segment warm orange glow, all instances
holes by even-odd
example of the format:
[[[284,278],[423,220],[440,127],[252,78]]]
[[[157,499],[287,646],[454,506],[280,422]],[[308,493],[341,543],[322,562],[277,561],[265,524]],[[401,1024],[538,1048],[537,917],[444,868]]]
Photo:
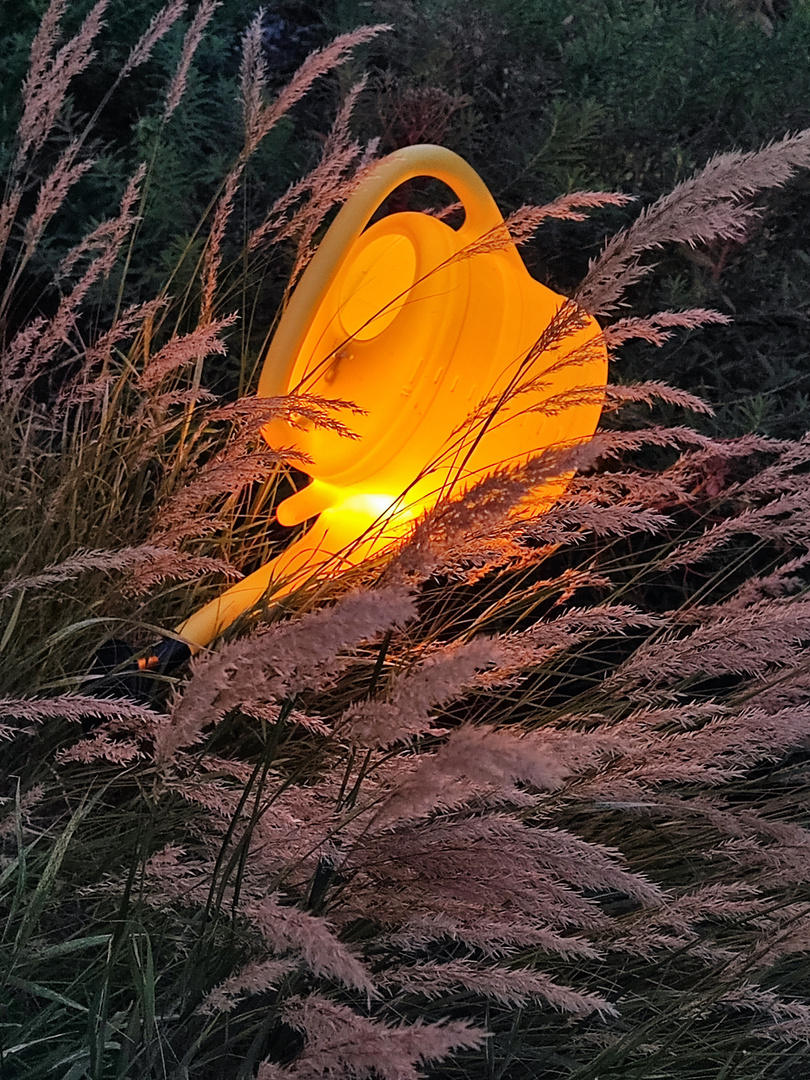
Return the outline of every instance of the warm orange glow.
[[[283,554],[194,615],[177,630],[195,649],[208,643],[276,583],[278,596],[293,589],[318,569],[339,570],[379,552],[406,533],[410,522],[442,498],[461,491],[496,468],[517,464],[551,446],[590,438],[602,408],[593,393],[575,401],[576,390],[605,387],[608,362],[596,320],[583,317],[576,329],[561,334],[542,351],[533,348],[567,301],[530,277],[514,245],[503,242],[503,217],[477,174],[451,151],[428,146],[407,148],[383,159],[342,209],[298,285],[267,353],[259,387],[260,397],[296,392],[355,402],[366,414],[352,419],[356,442],[319,426],[297,427],[278,420],[263,432],[270,445],[297,447],[311,458],[312,483],[279,505],[278,521],[292,526],[320,514],[314,527]],[[388,194],[408,178],[426,175],[441,179],[457,193],[465,209],[465,222],[458,231],[426,213],[396,213],[366,228],[367,222]],[[538,505],[547,504],[564,486],[562,480],[536,493]],[[464,253],[484,235],[495,240],[482,253]]]

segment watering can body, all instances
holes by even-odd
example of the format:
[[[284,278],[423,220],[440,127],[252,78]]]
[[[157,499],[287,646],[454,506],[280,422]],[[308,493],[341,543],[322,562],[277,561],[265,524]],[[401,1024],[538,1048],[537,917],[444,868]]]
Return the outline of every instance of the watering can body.
[[[288,592],[325,564],[337,570],[360,562],[405,535],[412,521],[439,500],[458,493],[496,469],[512,467],[551,446],[585,440],[593,434],[602,408],[594,389],[606,385],[607,359],[598,324],[530,276],[505,230],[501,214],[481,179],[460,157],[440,147],[407,147],[378,163],[338,214],[293,293],[265,358],[257,394],[263,398],[298,394],[354,403],[364,412],[350,418],[356,440],[304,420],[272,421],[262,433],[270,445],[295,448],[305,454],[312,483],[280,504],[276,515],[282,524],[295,525],[319,515],[315,524],[281,556],[223,594],[177,629],[193,651],[206,644],[259,599],[273,582]],[[458,230],[428,213],[397,212],[369,225],[368,221],[398,184],[419,175],[444,180],[461,199],[465,221]],[[534,494],[538,508],[548,504],[565,485],[565,478]]]

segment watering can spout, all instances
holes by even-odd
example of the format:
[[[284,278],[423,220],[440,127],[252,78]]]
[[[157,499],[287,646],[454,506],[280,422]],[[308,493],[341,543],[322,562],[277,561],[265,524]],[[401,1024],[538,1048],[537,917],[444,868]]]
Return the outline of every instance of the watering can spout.
[[[278,507],[276,511],[276,517],[280,524],[288,527],[298,525],[330,508],[339,504],[342,500],[340,489],[314,478],[311,483],[301,490],[286,498]]]
[[[283,525],[297,525],[318,516],[314,525],[277,558],[224,593],[176,628],[193,653],[204,647],[271,590],[277,598],[297,588],[315,573],[338,572],[378,553],[404,536],[415,517],[497,469],[518,464],[554,445],[575,443],[591,437],[598,421],[608,365],[598,323],[564,298],[532,279],[507,234],[501,214],[482,180],[460,157],[438,146],[413,146],[384,158],[370,171],[336,217],[291,298],[266,355],[258,389],[259,397],[300,394],[356,404],[361,411],[351,419],[356,440],[323,426],[274,420],[262,432],[269,445],[292,447],[305,454],[313,482],[281,503],[276,516]],[[423,175],[444,181],[460,198],[466,218],[458,230],[426,213],[395,213],[368,225],[387,196],[404,181]],[[538,507],[556,497],[566,481],[562,479],[538,493]]]
[[[250,610],[268,593],[278,600],[299,588],[315,575],[324,572],[336,575],[353,568],[396,540],[395,533],[386,530],[385,519],[378,514],[374,499],[360,498],[325,509],[307,532],[272,560],[209,603],[176,628],[176,634],[187,642],[193,655],[228,628],[236,619]]]

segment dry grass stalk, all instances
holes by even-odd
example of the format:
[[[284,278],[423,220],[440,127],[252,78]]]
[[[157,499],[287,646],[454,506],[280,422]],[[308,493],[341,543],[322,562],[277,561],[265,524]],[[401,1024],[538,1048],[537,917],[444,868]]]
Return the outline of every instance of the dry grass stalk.
[[[52,128],[57,115],[64,101],[70,82],[88,67],[95,55],[92,45],[102,26],[108,0],[98,0],[84,20],[77,34],[54,54],[59,35],[59,22],[66,6],[66,0],[51,0],[31,49],[30,63],[23,90],[23,112],[18,128],[18,145],[13,171],[19,174],[42,147]]]
[[[186,10],[185,0],[169,0],[169,2],[155,14],[147,28],[133,47],[119,75],[119,79],[126,78],[133,70],[146,62],[149,58],[156,44],[165,36]]]
[[[191,63],[207,27],[217,8],[221,6],[221,0],[202,0],[184,37],[180,60],[167,93],[163,116],[164,121],[168,121],[176,110],[185,92]]]

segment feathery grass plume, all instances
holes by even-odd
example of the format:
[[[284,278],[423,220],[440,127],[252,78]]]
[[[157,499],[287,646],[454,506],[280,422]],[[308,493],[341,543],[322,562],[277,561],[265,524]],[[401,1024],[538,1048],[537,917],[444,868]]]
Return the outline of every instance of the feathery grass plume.
[[[15,184],[10,187],[0,207],[0,259],[3,256],[18,212],[22,196],[22,190],[19,184]]]
[[[489,962],[488,968],[494,980],[515,970],[504,965],[527,960],[519,954],[524,949],[540,950],[559,959],[581,963],[585,961],[600,962],[605,956],[605,950],[571,931],[573,925],[584,932],[606,934],[608,922],[593,905],[583,904],[575,893],[569,894],[562,887],[548,891],[544,899],[543,919],[560,924],[557,932],[542,925],[540,918],[529,924],[505,914],[502,920],[487,913],[476,922],[469,922],[461,926],[458,919],[442,911],[414,911],[400,928],[384,935],[383,942],[396,951],[395,972],[404,959],[411,964],[420,963],[412,957],[448,940],[461,943]],[[573,897],[573,904],[566,918],[560,917],[563,902],[569,895]],[[521,972],[530,970],[522,967]]]
[[[580,488],[577,495],[561,500],[542,517],[522,521],[513,527],[521,537],[547,545],[564,545],[579,544],[589,535],[604,537],[620,537],[640,533],[659,534],[672,523],[672,519],[656,510],[649,510],[640,502],[630,501],[638,492],[630,494],[626,503],[618,505],[605,500],[601,506],[596,500],[603,496],[602,489],[595,488]],[[673,487],[667,484],[650,482],[646,495],[672,499]]]
[[[791,442],[751,434],[728,440],[708,440],[703,447],[684,451],[676,462],[667,469],[666,475],[679,485],[684,492],[679,502],[694,501],[695,496],[714,498],[723,493],[737,494],[737,481],[741,476],[751,474],[749,482],[759,484],[758,476],[766,477],[770,468],[777,471],[761,486],[770,498],[778,496],[784,489],[786,478],[791,491],[797,487],[797,478],[792,465],[778,465],[763,469],[750,467],[762,455],[786,454],[797,445]],[[691,541],[685,541],[676,546],[674,554]]]
[[[644,429],[632,430],[597,431],[588,443],[578,448],[571,455],[572,460],[579,463],[585,468],[592,467],[595,463],[612,459],[621,459],[624,454],[651,447],[675,449],[694,447],[704,449],[714,447],[715,441],[685,426],[656,426]],[[531,463],[526,467],[527,476],[533,477],[533,470]]]
[[[524,206],[510,214],[505,223],[514,243],[519,244],[528,240],[540,223],[549,218],[564,220],[585,221],[588,215],[582,211],[597,209],[607,206],[624,206],[635,200],[634,196],[613,192],[573,192],[557,198],[550,203],[540,207]]]
[[[806,434],[796,441],[763,440],[755,446],[746,442],[752,452],[756,449],[766,453],[774,452],[779,454],[777,460],[770,465],[730,488],[732,494],[749,498],[753,496],[774,496],[803,490],[803,476],[801,470],[810,460],[810,435]]]
[[[586,220],[587,215],[580,211],[584,209],[594,209],[609,205],[623,206],[633,201],[635,197],[613,192],[577,192],[563,196],[544,206],[524,205],[512,213],[502,222],[472,241],[450,258],[449,262],[461,261],[526,243],[542,223],[550,218],[579,221]]]
[[[249,485],[265,479],[278,471],[279,467],[289,464],[300,466],[310,459],[293,449],[282,449],[275,451],[263,449],[257,451],[232,447],[219,453],[204,465],[196,479],[191,481],[167,502],[156,524],[153,534],[154,539],[166,543],[178,543],[182,540],[206,535],[218,526],[213,514],[199,516],[199,508],[222,495],[235,496]]]
[[[296,258],[290,274],[289,289],[296,281],[316,250],[315,236],[330,210],[344,203],[357,189],[374,161],[379,140],[373,139],[365,147],[350,138],[349,122],[358,97],[366,86],[365,78],[350,88],[326,141],[320,163],[304,180],[301,189],[294,193],[299,197],[305,189],[309,194],[307,200],[296,208],[295,213],[278,233],[276,240],[297,237]],[[255,245],[259,230],[249,238],[248,247]],[[266,244],[266,234],[259,241]]]
[[[596,994],[578,991],[556,983],[549,977],[540,972],[516,968],[498,968],[468,960],[451,960],[444,962],[427,961],[396,969],[387,976],[386,984],[400,987],[404,991],[432,999],[445,996],[452,987],[459,987],[509,1007],[524,1006],[533,999],[542,999],[562,1012],[582,1017],[597,1014],[602,1017],[619,1017],[619,1011],[605,999]]]
[[[167,94],[163,114],[164,122],[168,121],[176,110],[185,92],[191,63],[208,25],[215,12],[222,4],[222,0],[202,0],[184,37],[180,58]]]
[[[205,822],[206,829],[221,836],[230,826],[239,819],[239,809],[243,798],[237,787],[230,786],[222,779],[203,778],[198,780],[186,775],[180,782],[173,779],[167,781],[165,791],[178,796],[195,807],[199,815],[200,808],[204,813],[200,815],[201,822]],[[207,863],[200,867],[199,889],[196,894],[186,896],[184,902],[206,903],[206,881],[210,885],[212,865]],[[187,760],[180,762],[182,766],[188,766],[193,769],[193,764]],[[232,890],[228,895],[227,899],[232,902],[233,897]]]
[[[346,411],[355,414],[362,412],[349,402],[325,399],[310,395],[285,395],[265,399],[248,397],[224,405],[217,403],[205,413],[206,424],[222,421],[232,424],[230,436],[224,447],[203,462],[195,458],[189,461],[187,470],[193,478],[166,500],[156,516],[151,535],[159,543],[170,543],[211,532],[216,526],[216,516],[201,517],[199,507],[222,495],[236,496],[248,484],[265,479],[271,472],[288,463],[303,465],[309,462],[307,455],[295,449],[281,447],[269,450],[261,437],[262,429],[272,420],[282,418],[296,424],[306,421],[349,438],[358,437],[335,413]],[[158,397],[153,403],[157,408],[161,402]]]
[[[95,572],[129,574],[133,576],[133,584],[144,585],[151,575],[157,574],[156,581],[171,576],[182,580],[194,575],[215,570],[233,578],[240,576],[238,570],[222,561],[200,556],[195,558],[184,556],[169,548],[144,544],[113,551],[78,551],[69,558],[47,567],[35,574],[13,577],[0,588],[0,601],[24,589],[38,589],[68,581],[84,573]]]
[[[165,548],[149,545],[142,545],[142,549],[150,549],[147,557],[132,566],[123,585],[123,593],[132,596],[142,596],[148,594],[155,586],[168,581],[189,581],[212,573],[220,575],[227,581],[238,581],[244,576],[239,569],[224,559],[205,555],[195,555],[185,552],[180,552],[170,547]]]
[[[266,74],[261,51],[262,13],[258,12],[245,37],[241,75],[241,89],[245,135],[244,158],[249,157],[263,139],[286,113],[305,95],[316,80],[346,61],[358,47],[391,28],[388,24],[362,27],[337,37],[328,45],[310,54],[301,65],[272,105],[264,104],[263,97],[266,86]]]
[[[474,577],[479,577],[488,560],[493,568],[506,563],[516,566],[537,564],[552,548],[581,544],[591,535],[602,537],[623,537],[638,533],[660,534],[673,524],[673,519],[660,509],[688,503],[692,497],[681,481],[670,477],[667,472],[646,475],[619,471],[592,474],[582,473],[572,479],[565,493],[540,515],[506,520],[489,534],[470,539],[456,549],[456,563],[445,564],[443,570],[467,578],[466,564],[472,565]],[[569,580],[573,587],[610,586],[610,579],[593,572],[566,570],[556,581]],[[648,392],[639,387],[639,392],[643,399]],[[657,395],[654,389],[649,391],[652,399]],[[543,553],[538,550],[537,544],[544,545]]]
[[[391,949],[395,957],[434,952],[452,941],[457,954],[461,952],[487,960],[493,976],[511,969],[502,965],[527,959],[520,952],[530,949],[536,961],[538,950],[548,953],[555,967],[562,961],[599,961],[604,953],[583,938],[573,934],[572,929],[600,938],[609,922],[597,906],[562,884],[551,884],[541,875],[524,874],[517,882],[502,862],[497,866],[487,858],[486,871],[507,872],[509,888],[517,888],[517,911],[511,911],[507,897],[501,891],[486,887],[490,883],[475,879],[468,894],[453,895],[453,877],[459,876],[455,866],[440,890],[432,894],[432,905],[412,903],[410,911],[404,912],[393,893],[386,896],[386,880],[380,882],[381,895],[374,905],[376,915],[396,928],[381,936],[381,944]],[[495,910],[486,910],[471,895],[475,884],[481,901],[485,895]],[[360,892],[357,907],[345,906],[356,917],[366,897]],[[530,907],[527,890],[535,890],[535,895]],[[434,875],[440,874],[441,866],[430,867]],[[333,915],[343,914],[338,908]]]
[[[810,551],[780,564],[769,574],[749,578],[737,591],[729,604],[733,603],[742,609],[766,597],[775,598],[795,594],[803,590],[805,585],[803,578],[795,574],[810,564]]]
[[[41,20],[30,50],[28,71],[24,86],[24,92],[28,97],[34,92],[34,88],[43,80],[48,66],[51,62],[59,37],[60,29],[59,24],[67,4],[67,0],[50,0]]]
[[[330,399],[308,394],[290,394],[266,398],[254,397],[241,398],[226,404],[218,404],[207,412],[207,419],[211,421],[227,421],[233,423],[237,443],[244,447],[261,432],[272,420],[283,419],[295,426],[307,424],[334,432],[347,439],[357,439],[358,435],[336,414],[347,412],[352,415],[365,415],[365,411],[351,402],[338,399]]]
[[[810,633],[810,602],[803,600],[768,599],[760,601],[740,611],[733,611],[725,617],[715,617],[685,636],[678,636],[675,629],[640,645],[631,658],[614,673],[613,680],[634,696],[702,674],[710,678],[729,673],[760,675],[774,667],[795,665]]]
[[[383,748],[419,735],[439,733],[433,726],[432,709],[457,697],[461,691],[470,685],[474,676],[481,668],[495,665],[499,658],[498,645],[482,637],[444,650],[429,657],[414,670],[399,676],[389,690],[388,700],[356,703],[349,708],[340,721],[339,730],[359,746]]]
[[[149,357],[138,379],[138,388],[144,391],[153,391],[169,375],[181,368],[203,359],[212,354],[225,355],[228,347],[221,336],[224,330],[233,325],[238,317],[236,312],[223,318],[212,322],[203,323],[187,334],[174,336],[156,353]]]
[[[333,733],[332,727],[322,719],[317,716],[311,716],[299,710],[286,708],[282,706],[253,701],[248,696],[245,701],[240,704],[240,711],[246,716],[272,724],[281,722],[298,727],[302,730],[322,736],[331,737]]]
[[[702,536],[677,547],[664,562],[664,568],[695,565],[739,534],[748,534],[759,538],[810,546],[810,493],[801,490],[795,494],[780,495],[761,506],[743,509],[736,517],[723,520],[712,526]]]
[[[810,907],[806,902],[792,905],[788,905],[786,910],[773,913],[767,912],[762,919],[764,929],[762,947],[756,958],[764,969],[777,962],[789,957],[795,958],[797,954],[810,952],[810,926],[808,922]]]
[[[112,738],[107,730],[96,730],[87,738],[81,740],[73,746],[59,752],[58,761],[63,764],[71,762],[85,764],[102,761],[125,767],[146,756],[140,744],[119,738]]]
[[[218,198],[212,223],[203,254],[202,286],[198,327],[205,329],[213,320],[213,305],[218,283],[218,274],[222,259],[222,244],[229,219],[232,211],[234,198],[247,160],[240,159],[228,174],[224,183],[222,193]]]
[[[712,416],[714,412],[713,408],[700,397],[678,388],[674,388],[655,380],[650,380],[642,383],[618,385],[608,384],[605,390],[605,401],[603,412],[614,411],[629,402],[639,402],[652,406],[655,402],[660,402],[681,408],[689,409],[693,413]]]
[[[59,276],[68,275],[79,259],[89,252],[96,252],[82,275],[70,291],[61,297],[56,313],[49,319],[38,317],[29,326],[21,328],[10,342],[8,356],[4,358],[3,382],[7,393],[10,387],[17,396],[29,389],[42,370],[51,364],[61,348],[70,343],[71,334],[75,333],[80,309],[92,286],[100,279],[108,277],[113,270],[123,243],[139,216],[133,212],[146,166],[141,164],[127,184],[123,194],[118,216],[99,225],[68,253],[60,265]],[[8,293],[4,300],[11,299]]]
[[[266,1061],[260,1065],[256,1080],[321,1080],[325,1077],[342,1075],[364,1080],[378,1077],[382,1080],[418,1080],[423,1074],[417,1071],[416,1065],[441,1060],[456,1049],[480,1047],[485,1039],[484,1031],[465,1021],[450,1020],[432,1024],[419,1020],[407,1026],[394,1026],[362,1016],[345,1006],[316,993],[303,997],[291,997],[285,1004],[281,1017],[287,1025],[306,1034],[306,1045],[289,1066],[282,1067]]]
[[[168,33],[171,28],[185,12],[186,8],[185,0],[169,0],[169,2],[155,14],[147,28],[133,47],[120,72],[119,79],[126,78],[134,69],[143,64],[148,60],[156,44]]]
[[[71,188],[96,163],[91,159],[80,161],[75,160],[80,145],[74,140],[62,154],[39,190],[35,208],[25,225],[22,255],[15,269],[14,277],[7,288],[14,288],[14,281],[18,279],[22,268],[33,254],[47,224],[62,205]]]
[[[506,813],[489,812],[486,816],[438,817],[414,827],[403,823],[394,829],[361,835],[340,870],[353,882],[329,912],[333,920],[346,924],[357,918],[369,918],[390,930],[390,945],[420,949],[429,941],[453,940],[492,959],[511,956],[516,948],[532,946],[573,958],[588,952],[588,944],[568,937],[572,929],[594,933],[611,923],[594,897],[607,888],[626,894],[642,905],[656,907],[665,899],[663,891],[641,875],[622,868],[611,850],[558,829],[528,826]]]
[[[244,38],[241,72],[241,94],[245,136],[242,152],[226,178],[215,211],[203,258],[200,325],[206,325],[213,317],[213,304],[222,257],[222,244],[238,187],[247,161],[278,122],[305,94],[317,79],[346,61],[355,49],[389,27],[381,25],[361,28],[338,37],[329,45],[310,54],[272,105],[266,105],[263,100],[266,84],[265,63],[262,54],[262,24],[264,12],[260,10],[250,26]],[[345,145],[345,122],[339,118],[335,149],[342,158],[357,156]],[[350,93],[349,110],[355,99]]]
[[[94,401],[108,391],[111,384],[116,379],[113,351],[115,346],[144,332],[144,328],[166,307],[168,300],[164,297],[158,297],[148,301],[130,305],[121,312],[110,328],[102,333],[91,343],[86,345],[76,373],[58,389],[52,410],[55,416],[63,415],[72,405],[87,401]],[[100,364],[101,370],[100,374],[95,370]]]
[[[145,707],[123,699],[110,700],[73,694],[64,694],[49,698],[0,698],[0,715],[12,718],[22,724],[41,723],[49,719],[61,719],[71,722],[80,722],[84,719],[121,719],[127,722],[152,724],[160,719],[160,715]],[[2,725],[2,738],[10,738],[20,733],[21,729]]]
[[[65,0],[52,0],[32,45],[28,72],[23,87],[23,112],[17,131],[18,145],[12,172],[19,173],[31,158],[43,145],[64,102],[70,82],[88,67],[95,55],[92,45],[102,26],[108,0],[98,0],[84,20],[77,34],[54,55],[58,38],[59,22],[66,6]]]
[[[310,254],[313,237],[324,216],[333,206],[345,201],[356,188],[376,152],[377,140],[373,140],[365,149],[350,137],[349,122],[358,97],[367,84],[365,78],[351,87],[342,105],[324,145],[320,161],[308,175],[290,185],[286,192],[276,200],[261,225],[255,228],[248,239],[247,251],[254,251],[271,241],[275,243],[294,237],[298,237],[298,251],[295,266],[302,267]],[[294,270],[291,277],[294,281],[297,275]]]
[[[576,753],[578,739],[571,736],[560,738],[557,732],[538,731],[519,734],[510,730],[496,730],[469,725],[453,730],[435,754],[421,754],[412,769],[393,785],[375,816],[376,827],[381,828],[387,823],[418,818],[430,813],[435,809],[451,810],[465,805],[476,791],[481,789],[511,796],[514,792],[514,781],[520,780],[539,790],[553,790],[561,787],[566,778],[578,769],[592,764],[604,754],[606,742],[613,751],[622,747],[621,736],[613,742],[607,734],[604,739],[582,738]]]
[[[242,909],[244,914],[259,930],[268,946],[277,951],[293,950],[300,955],[312,972],[316,975],[329,977],[365,994],[369,999],[377,995],[372,975],[357,956],[339,940],[328,920],[314,916],[295,907],[282,905],[274,895],[247,903]]]
[[[204,727],[219,720],[244,699],[244,686],[249,686],[251,700],[272,701],[295,695],[308,687],[320,685],[342,669],[349,660],[344,654],[362,641],[405,623],[414,616],[414,605],[408,593],[400,587],[348,594],[332,607],[305,616],[293,622],[271,626],[266,632],[253,638],[231,642],[212,655],[195,660],[191,679],[172,710],[171,716],[158,732],[155,746],[156,762],[167,764],[177,750],[196,741]]]
[[[697,730],[671,733],[650,734],[623,757],[622,768],[631,781],[653,786],[669,783],[704,783],[712,787],[744,775],[756,763],[778,760],[792,749],[806,743],[810,734],[810,706],[792,706],[772,713],[756,707],[724,712],[709,719]]]
[[[534,489],[561,479],[577,469],[586,469],[602,459],[620,458],[622,453],[648,447],[708,446],[712,441],[690,428],[657,426],[645,430],[597,432],[588,443],[553,447],[518,467],[493,473],[472,485],[459,497],[451,501],[440,502],[416,524],[409,539],[391,561],[386,573],[389,580],[423,580],[462,557],[466,545],[493,531],[529,498]]]
[[[251,962],[234,975],[225,980],[210,991],[200,1007],[200,1012],[209,1015],[219,1012],[231,1012],[244,996],[277,989],[282,980],[298,967],[298,961],[292,958],[272,958],[270,959]]]
[[[613,349],[629,340],[638,339],[647,341],[659,347],[672,337],[672,328],[694,329],[703,325],[716,324],[725,325],[730,323],[731,319],[723,313],[708,309],[693,308],[682,311],[659,312],[644,318],[631,316],[618,320],[603,329],[602,336],[609,350]],[[708,406],[703,402],[703,408],[697,411],[704,411]]]
[[[242,41],[240,68],[240,88],[243,122],[246,135],[246,145],[254,138],[263,105],[263,98],[267,88],[267,73],[263,52],[262,41],[264,14],[263,10],[258,10],[245,32]]]
[[[70,580],[84,573],[92,571],[126,571],[132,564],[132,551],[137,549],[122,549],[118,551],[99,551],[79,550],[67,559],[47,567],[38,573],[30,575],[13,577],[5,582],[0,591],[0,599],[5,599],[24,589],[36,589]],[[135,561],[140,561],[144,556],[140,553],[134,556]]]
[[[641,611],[632,605],[617,604],[595,604],[586,608],[571,607],[555,618],[539,620],[525,629],[504,636],[498,640],[499,664],[502,670],[526,669],[535,665],[553,651],[580,643],[595,635],[611,633],[620,634],[635,628],[657,629],[669,625],[666,616]]]
[[[709,825],[716,832],[717,846],[706,852],[710,858],[727,860],[748,869],[747,880],[765,893],[772,890],[779,874],[784,883],[805,883],[810,880],[810,829],[775,816],[769,817],[759,810],[736,806],[723,799],[720,794],[701,792],[684,799],[678,794],[663,791],[656,794],[654,807],[677,821],[699,820]]]
[[[755,887],[741,882],[726,884],[709,883],[677,896],[671,896],[658,908],[628,914],[623,920],[618,920],[600,938],[610,952],[635,952],[652,961],[665,952],[688,948],[689,954],[709,966],[720,963],[728,967],[741,961],[750,970],[751,958],[738,950],[702,942],[698,926],[710,920],[716,923],[734,924],[742,920],[755,920],[758,926],[763,927],[772,903]]]
[[[783,828],[768,830],[770,843],[765,843],[753,836],[747,835],[725,841],[711,852],[715,857],[724,859],[742,869],[749,875],[756,874],[755,880],[762,880],[765,884],[779,881],[782,886],[806,884],[810,881],[810,836],[808,830]],[[740,826],[753,824],[748,820],[738,822]],[[760,824],[757,830],[766,834],[765,826]]]
[[[526,497],[532,487],[518,474],[526,470],[495,473],[474,484],[457,500],[440,502],[417,522],[409,539],[389,564],[387,575],[390,580],[395,581],[413,576],[427,577],[452,559],[451,548],[469,541],[469,537],[488,532],[503,521],[508,513]],[[575,452],[546,451],[534,461],[531,476],[538,483],[557,479],[572,468]]]
[[[194,885],[200,883],[199,868],[188,861],[186,848],[176,843],[167,843],[152,854],[144,864],[144,875],[152,887],[150,894],[159,885],[164,891],[165,895],[157,899],[161,903],[167,896],[176,899],[192,892]]]
[[[555,652],[586,640],[589,636],[610,631],[622,631],[629,627],[659,627],[665,621],[624,605],[604,605],[581,610],[572,609],[552,621],[538,623],[529,629],[494,640],[484,637],[443,648],[429,655],[418,666],[399,675],[392,681],[385,700],[354,703],[341,718],[337,731],[359,746],[383,748],[425,734],[437,735],[445,732],[433,726],[432,710],[458,697],[462,691],[475,685],[499,685],[512,680],[512,676],[539,664]],[[496,740],[491,736],[485,751],[494,749]],[[496,668],[494,672],[478,673],[487,668]]]
[[[598,257],[591,262],[587,275],[576,291],[575,300],[592,315],[609,314],[615,310],[627,289],[652,271],[652,266],[641,262],[642,255],[667,243],[680,242],[692,245],[718,239],[742,241],[745,237],[747,227],[757,213],[743,202],[764,189],[783,186],[800,169],[810,165],[810,131],[805,131],[752,152],[734,152],[717,155],[695,176],[677,185],[674,190],[643,211],[632,225],[613,236]]]
[[[133,211],[140,193],[140,188],[146,172],[146,163],[141,163],[126,185],[121,201],[118,217],[107,220],[95,228],[68,252],[60,262],[57,275],[61,279],[67,278],[73,271],[78,262],[92,252],[99,252],[89,266],[94,269],[94,275],[88,279],[89,269],[80,281],[85,287],[80,299],[84,297],[87,287],[102,274],[107,275],[113,267],[119,248],[134,224],[141,219]]]
[[[810,1038],[810,1007],[806,1003],[786,1001],[773,992],[752,984],[749,984],[723,994],[718,1004],[732,1010],[745,1010],[760,1015],[770,1021],[764,1031],[765,1036],[783,1042],[798,1042],[807,1043]]]
[[[573,477],[561,501],[568,507],[575,508],[592,502],[601,507],[614,503],[620,508],[629,503],[637,503],[645,509],[654,508],[659,510],[688,502],[691,494],[686,484],[682,470],[677,468],[686,455],[681,453],[675,465],[658,472],[635,472],[629,469],[618,469],[608,472],[585,472]],[[554,508],[550,508],[548,513],[553,513]]]

